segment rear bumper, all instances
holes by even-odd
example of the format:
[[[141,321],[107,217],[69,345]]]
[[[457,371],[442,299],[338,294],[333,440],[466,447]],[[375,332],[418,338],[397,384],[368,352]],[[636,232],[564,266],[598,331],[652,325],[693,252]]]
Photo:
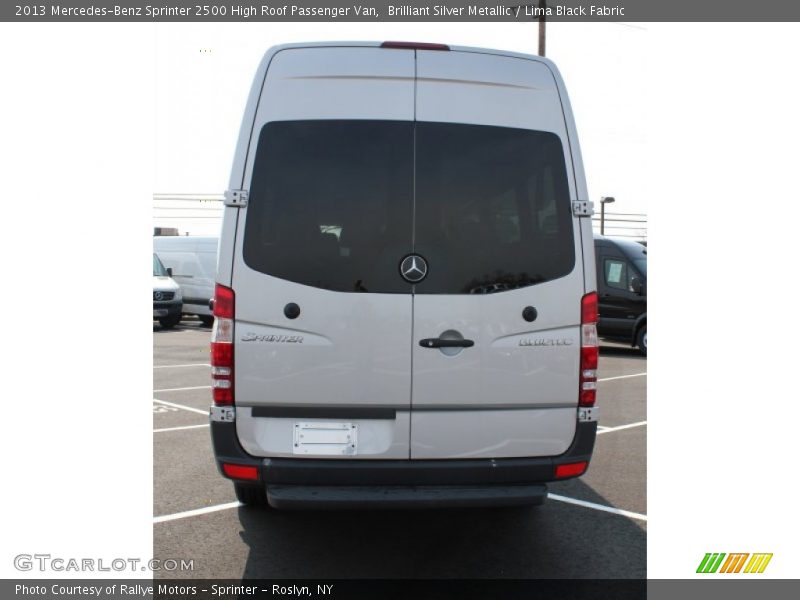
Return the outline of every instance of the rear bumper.
[[[391,509],[457,507],[514,506],[542,504],[547,494],[547,486],[543,484],[532,485],[436,486],[334,486],[266,484],[267,500],[272,507],[280,509]]]
[[[421,507],[531,504],[541,502],[546,494],[546,483],[555,481],[555,467],[560,464],[590,461],[596,436],[597,422],[578,422],[572,444],[564,454],[551,457],[433,460],[407,460],[258,458],[247,454],[238,442],[235,422],[212,421],[210,429],[217,465],[222,474],[221,463],[257,466],[259,477],[257,481],[243,482],[266,487],[270,504],[278,508],[301,508],[374,507],[397,508],[404,506],[417,506]]]

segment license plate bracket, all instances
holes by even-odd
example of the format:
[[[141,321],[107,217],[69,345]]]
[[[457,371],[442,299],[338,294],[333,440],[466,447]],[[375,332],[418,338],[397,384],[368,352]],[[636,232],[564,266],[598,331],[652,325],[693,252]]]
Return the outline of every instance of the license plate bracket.
[[[293,429],[293,454],[332,456],[351,456],[357,454],[357,439],[358,425],[353,423],[331,422],[321,422],[295,422]]]

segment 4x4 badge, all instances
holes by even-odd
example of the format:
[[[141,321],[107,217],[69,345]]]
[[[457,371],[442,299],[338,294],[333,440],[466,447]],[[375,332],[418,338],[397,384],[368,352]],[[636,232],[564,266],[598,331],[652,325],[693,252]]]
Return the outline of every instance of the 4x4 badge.
[[[424,258],[416,254],[412,254],[405,257],[400,264],[400,272],[404,279],[411,283],[417,283],[421,281],[426,277],[428,270],[428,265]]]

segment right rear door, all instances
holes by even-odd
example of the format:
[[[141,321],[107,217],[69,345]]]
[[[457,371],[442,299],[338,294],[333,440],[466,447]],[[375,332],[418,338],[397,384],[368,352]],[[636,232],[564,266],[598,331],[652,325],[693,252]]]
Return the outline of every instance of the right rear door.
[[[556,83],[548,67],[536,61],[467,52],[417,52],[414,251],[428,263],[428,276],[414,287],[411,459],[552,456],[567,451],[575,432],[580,346],[580,302],[584,287],[579,224],[570,207],[576,195],[564,118]],[[441,339],[472,342],[468,347],[435,347]]]

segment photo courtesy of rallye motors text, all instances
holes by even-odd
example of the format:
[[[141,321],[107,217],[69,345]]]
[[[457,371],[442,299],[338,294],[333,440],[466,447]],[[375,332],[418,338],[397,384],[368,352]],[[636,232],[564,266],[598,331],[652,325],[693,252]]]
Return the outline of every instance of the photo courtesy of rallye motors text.
[[[19,597],[30,596],[39,598],[50,596],[92,597],[101,598],[117,594],[132,597],[151,598],[155,590],[154,585],[136,584],[124,584],[114,583],[94,585],[88,585],[57,583],[41,585],[15,584],[15,595]]]

